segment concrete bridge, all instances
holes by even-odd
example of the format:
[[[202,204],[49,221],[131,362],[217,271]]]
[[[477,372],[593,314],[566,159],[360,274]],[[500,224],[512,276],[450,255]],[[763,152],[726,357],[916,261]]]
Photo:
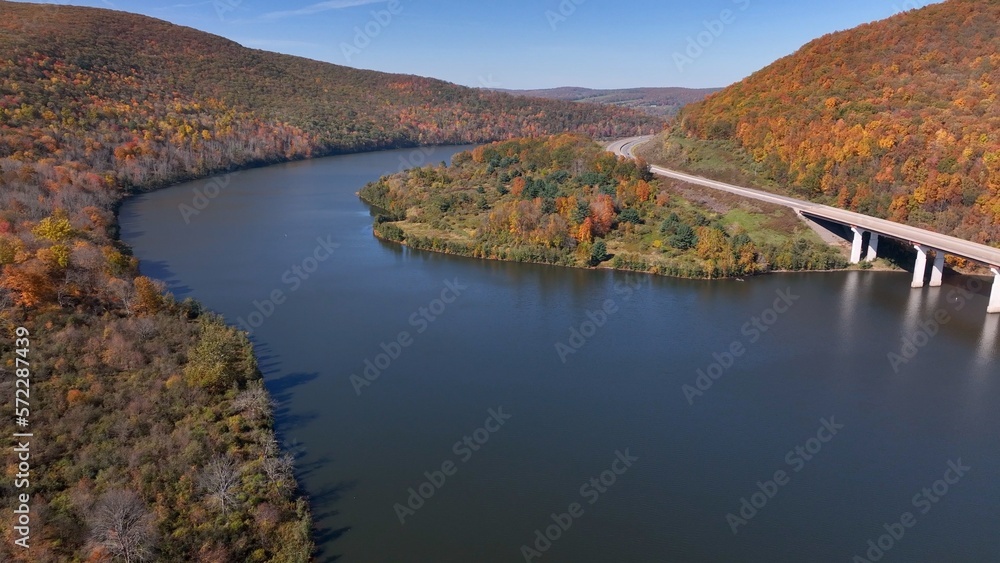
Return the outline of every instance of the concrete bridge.
[[[988,308],[988,313],[1000,313],[1000,249],[942,234],[854,212],[749,188],[741,187],[651,165],[651,171],[655,174],[673,179],[791,208],[803,217],[831,222],[849,227],[853,233],[851,263],[856,264],[865,261],[874,261],[878,256],[880,237],[890,237],[913,245],[917,252],[912,288],[921,288],[925,286],[926,270],[932,255],[933,259],[930,287],[940,287],[942,283],[946,255],[951,254],[989,267],[995,278]],[[619,140],[607,146],[608,151],[633,159],[636,147],[652,139],[652,135]]]

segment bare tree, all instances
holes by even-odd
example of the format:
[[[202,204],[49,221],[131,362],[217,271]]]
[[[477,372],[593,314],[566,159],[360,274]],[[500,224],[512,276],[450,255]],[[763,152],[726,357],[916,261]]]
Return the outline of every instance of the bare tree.
[[[258,433],[258,442],[262,449],[264,457],[274,457],[279,453],[280,449],[278,442],[273,433],[268,431]]]
[[[288,490],[293,489],[295,485],[294,476],[294,458],[291,453],[286,453],[278,457],[269,457],[264,460],[262,467],[267,478],[281,490]]]
[[[107,281],[108,289],[112,296],[117,297],[122,303],[123,307],[128,315],[132,316],[132,310],[136,297],[136,293],[132,283],[118,278],[113,278]]]
[[[270,418],[272,411],[274,405],[270,395],[264,387],[262,381],[256,381],[250,383],[247,389],[241,392],[233,399],[232,406],[233,410],[244,415],[252,422]]]
[[[134,330],[136,335],[143,341],[147,341],[153,338],[157,332],[157,326],[153,319],[146,317],[141,317],[143,318],[136,319],[135,322],[130,324],[130,328]]]
[[[114,558],[129,563],[137,563],[149,560],[153,557],[153,552],[157,537],[153,514],[148,510],[146,504],[135,492],[123,490],[110,490],[100,499],[90,517],[91,530],[90,535],[91,542],[101,547]]]
[[[218,506],[225,515],[237,503],[236,492],[236,487],[239,483],[243,468],[230,456],[215,457],[204,469],[200,479],[200,485],[210,501]]]

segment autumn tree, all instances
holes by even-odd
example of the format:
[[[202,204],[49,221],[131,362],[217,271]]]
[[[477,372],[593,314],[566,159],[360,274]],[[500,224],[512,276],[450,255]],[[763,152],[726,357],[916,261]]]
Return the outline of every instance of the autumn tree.
[[[586,243],[592,241],[594,236],[594,223],[592,217],[586,217],[577,230],[576,237],[578,241]]]
[[[164,306],[163,285],[145,276],[140,276],[134,279],[133,285],[135,290],[134,305],[134,312],[138,315],[153,315],[159,312]]]
[[[53,243],[64,243],[74,236],[74,230],[65,212],[61,210],[57,210],[52,216],[44,218],[40,223],[31,230],[35,236]]]
[[[56,287],[51,271],[42,261],[33,260],[23,264],[4,266],[0,278],[0,286],[9,290],[13,293],[15,301],[21,306],[30,308],[53,302],[55,297]]]
[[[215,391],[221,391],[254,378],[257,370],[257,364],[247,334],[227,325],[213,318],[202,321],[199,339],[184,370],[185,375],[190,383]]]
[[[591,216],[593,223],[593,232],[595,236],[600,237],[606,235],[613,228],[616,216],[614,201],[608,194],[598,194],[591,203]]]
[[[511,186],[510,193],[516,197],[521,197],[522,193],[523,193],[526,186],[526,182],[524,178],[519,176],[513,180]]]

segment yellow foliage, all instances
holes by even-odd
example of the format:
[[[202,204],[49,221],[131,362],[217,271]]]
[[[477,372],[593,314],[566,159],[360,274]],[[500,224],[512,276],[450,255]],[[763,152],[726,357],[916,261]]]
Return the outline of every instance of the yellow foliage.
[[[37,237],[56,243],[61,243],[66,241],[73,236],[74,232],[71,224],[64,214],[57,211],[54,215],[43,219],[32,229],[32,233]]]
[[[66,245],[58,244],[47,248],[39,249],[36,254],[37,257],[54,269],[64,269],[68,267],[70,263],[70,257],[71,251]]]

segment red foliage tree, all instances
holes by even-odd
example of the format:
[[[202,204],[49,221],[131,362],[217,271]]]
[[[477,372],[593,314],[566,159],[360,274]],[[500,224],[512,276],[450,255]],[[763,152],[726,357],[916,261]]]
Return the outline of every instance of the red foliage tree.
[[[615,206],[611,197],[605,194],[599,194],[591,203],[591,216],[593,223],[593,235],[599,237],[606,235],[613,227],[616,215]]]

